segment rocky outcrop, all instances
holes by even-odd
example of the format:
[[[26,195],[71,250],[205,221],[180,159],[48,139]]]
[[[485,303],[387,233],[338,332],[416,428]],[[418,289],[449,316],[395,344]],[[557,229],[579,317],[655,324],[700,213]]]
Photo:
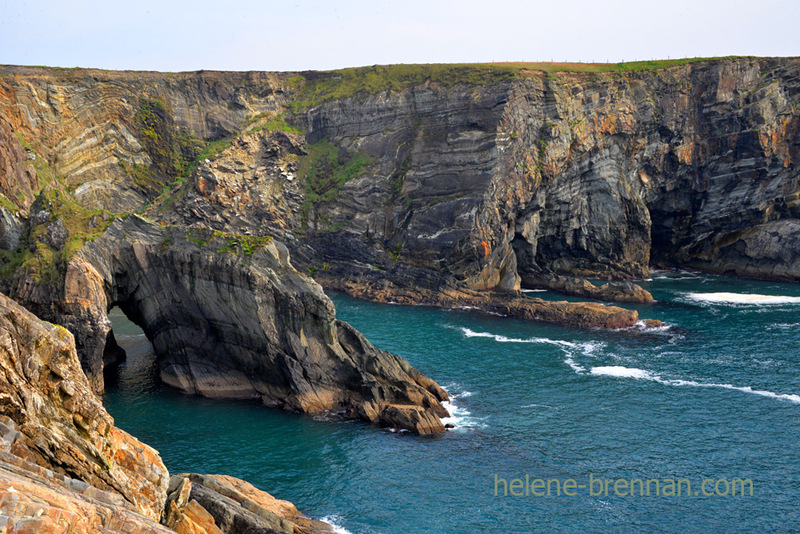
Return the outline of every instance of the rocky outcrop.
[[[401,358],[376,349],[349,325],[336,319],[333,305],[311,278],[293,270],[286,247],[272,238],[255,238],[196,228],[161,226],[134,215],[113,223],[103,236],[83,248],[67,266],[62,294],[37,285],[22,275],[17,282],[15,296],[46,310],[84,341],[79,347],[84,369],[97,390],[101,388],[105,349],[112,328],[105,312],[116,304],[143,329],[155,348],[164,382],[187,393],[216,398],[258,398],[268,405],[308,413],[331,412],[380,424],[397,423],[383,415],[387,405],[419,406],[425,416],[426,425],[415,424],[412,430],[424,434],[445,431],[439,419],[448,415],[440,403],[447,399],[447,393]]]
[[[292,532],[315,534],[334,531],[329,525],[305,517],[291,503],[278,500],[240,480],[222,476],[189,475],[170,478],[157,452],[115,427],[111,418],[91,391],[79,365],[72,336],[63,327],[43,322],[5,296],[0,295],[0,433],[0,528],[11,532],[66,533],[124,532],[134,534],[176,533],[183,534],[215,534],[239,532]],[[217,512],[213,516],[200,502]]]
[[[217,525],[213,516],[195,500],[190,498],[192,486],[189,479],[173,476],[170,482],[170,492],[168,496],[164,519],[164,524],[179,534],[223,534]]]
[[[7,297],[0,295],[0,366],[3,372],[0,382],[0,413],[4,418],[0,430],[8,443],[6,450],[28,462],[81,481],[97,489],[114,494],[117,498],[106,504],[135,511],[156,521],[160,518],[166,497],[168,473],[157,452],[114,426],[113,420],[103,408],[99,398],[93,394],[79,364],[72,336],[65,328],[43,322]]]
[[[198,507],[210,515],[221,530],[227,534],[246,534],[258,532],[270,533],[307,534],[323,534],[335,532],[329,524],[310,519],[299,512],[292,503],[278,499],[244,481],[229,476],[215,475],[181,474],[172,477],[170,484],[174,498],[173,515],[178,521],[190,514],[197,514]]]
[[[584,279],[547,274],[534,278],[525,279],[525,285],[530,288],[542,288],[561,293],[574,296],[612,302],[627,303],[650,303],[654,301],[651,294],[638,285],[630,282],[611,282],[601,285],[596,285]]]
[[[0,250],[15,250],[19,244],[23,226],[21,222],[17,216],[9,210],[0,206]]]
[[[638,320],[638,311],[591,302],[546,301],[539,298],[531,298],[518,291],[498,292],[477,291],[461,288],[442,288],[435,290],[420,288],[410,288],[404,285],[397,286],[386,280],[375,280],[361,279],[356,281],[340,278],[331,278],[321,275],[322,282],[327,286],[355,297],[374,301],[414,305],[427,305],[448,308],[459,308],[474,309],[497,315],[589,328],[604,328],[615,329],[633,327]]]
[[[92,534],[96,533],[169,534],[173,532],[152,519],[138,513],[125,506],[126,502],[117,494],[100,490],[79,480],[69,478],[21,459],[6,452],[0,452],[0,527],[8,532],[50,534]]]

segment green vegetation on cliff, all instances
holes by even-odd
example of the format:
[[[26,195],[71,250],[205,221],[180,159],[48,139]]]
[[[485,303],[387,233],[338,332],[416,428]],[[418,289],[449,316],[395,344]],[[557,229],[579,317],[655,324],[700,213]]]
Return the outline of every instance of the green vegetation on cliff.
[[[318,105],[326,101],[362,94],[376,94],[386,91],[399,90],[423,84],[428,82],[447,87],[459,85],[479,85],[511,81],[519,71],[519,67],[497,64],[431,64],[427,65],[393,65],[350,68],[333,71],[315,72],[305,72],[295,77],[291,82],[299,92],[299,98],[290,105],[294,112]]]
[[[201,248],[212,247],[217,254],[230,253],[249,257],[269,244],[272,239],[270,236],[249,236],[230,233],[198,227],[190,227],[187,231],[187,240]]]
[[[289,105],[293,112],[298,112],[327,101],[359,95],[373,95],[388,91],[396,91],[428,83],[444,87],[463,85],[475,86],[493,84],[511,81],[521,75],[544,72],[549,73],[621,73],[663,69],[712,60],[738,59],[736,55],[722,58],[689,58],[612,63],[587,63],[523,62],[460,64],[415,64],[379,65],[327,71],[314,71],[304,72],[291,79],[290,83],[298,92],[298,98]]]
[[[309,215],[318,204],[332,201],[336,199],[344,184],[360,175],[366,166],[373,162],[370,157],[360,152],[349,154],[343,149],[325,139],[321,141],[307,146],[308,154],[301,158],[297,175],[304,181],[306,194],[304,203],[301,207],[302,226],[307,227]]]
[[[128,164],[120,162],[121,166],[145,194],[151,197],[163,193],[163,188],[177,179],[186,175],[192,162],[196,161],[203,148],[203,143],[184,130],[178,128],[164,103],[157,99],[141,98],[139,108],[133,118],[135,126],[152,161],[149,167]]]
[[[0,278],[8,280],[20,269],[26,271],[36,284],[49,283],[58,283],[65,273],[67,263],[84,244],[101,236],[114,220],[114,215],[104,210],[89,210],[77,204],[71,196],[56,188],[46,188],[36,199],[31,207],[31,217],[21,238],[19,246],[14,251],[0,251]]]

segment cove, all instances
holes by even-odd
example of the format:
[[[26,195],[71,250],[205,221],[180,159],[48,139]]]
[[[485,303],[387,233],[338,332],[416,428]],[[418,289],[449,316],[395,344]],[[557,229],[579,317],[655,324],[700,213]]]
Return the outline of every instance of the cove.
[[[743,531],[783,530],[794,523],[798,496],[800,415],[799,286],[790,284],[750,281],[680,271],[653,273],[653,280],[641,284],[655,296],[657,304],[634,307],[643,319],[661,319],[668,326],[653,333],[636,327],[617,331],[582,330],[456,310],[369,303],[332,293],[338,318],[354,325],[377,347],[397,353],[450,390],[456,429],[436,438],[393,433],[358,422],[289,413],[267,408],[255,402],[217,401],[183,395],[159,383],[147,339],[116,310],[111,315],[117,340],[129,353],[116,381],[110,382],[103,402],[119,426],[159,450],[170,472],[197,471],[238,476],[320,518],[327,517],[351,533],[564,532],[683,530]],[[753,495],[595,495],[577,489],[577,496],[495,495],[495,479],[524,479],[616,480],[687,479],[698,492],[704,480],[752,479]],[[562,299],[559,295],[537,291],[537,298]]]

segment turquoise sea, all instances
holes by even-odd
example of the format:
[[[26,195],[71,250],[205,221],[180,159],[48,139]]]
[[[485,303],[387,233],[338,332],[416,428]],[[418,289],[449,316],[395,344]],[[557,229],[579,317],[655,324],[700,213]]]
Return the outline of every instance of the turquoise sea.
[[[637,308],[642,318],[662,319],[668,326],[655,332],[636,328],[618,331],[582,330],[488,315],[471,310],[449,310],[368,303],[332,293],[339,318],[350,322],[378,347],[400,354],[448,389],[453,398],[455,430],[433,439],[392,432],[357,422],[287,413],[244,402],[222,402],[183,396],[158,383],[152,351],[144,335],[117,310],[111,315],[117,337],[130,356],[103,400],[119,426],[159,450],[171,473],[188,471],[236,476],[295,504],[307,514],[334,522],[345,533],[707,532],[800,532],[800,285],[750,281],[686,272],[660,272],[643,284],[659,302]],[[527,478],[550,484],[551,496],[525,495],[518,485],[510,486],[522,495],[504,495],[504,485]],[[608,494],[598,492],[598,480],[609,480]],[[554,491],[569,478],[569,496]],[[648,482],[649,495],[642,495],[636,481]],[[530,295],[562,300],[546,291]]]

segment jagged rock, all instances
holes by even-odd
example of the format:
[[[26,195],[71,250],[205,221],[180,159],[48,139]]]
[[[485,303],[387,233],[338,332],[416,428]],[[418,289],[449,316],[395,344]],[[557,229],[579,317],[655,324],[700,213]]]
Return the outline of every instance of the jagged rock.
[[[0,368],[3,372],[0,381],[0,415],[5,416],[6,436],[12,436],[8,450],[23,459],[80,480],[100,490],[118,495],[111,505],[130,508],[156,521],[160,518],[166,497],[168,473],[157,452],[116,427],[99,400],[91,391],[76,354],[73,337],[65,328],[42,321],[7,297],[0,295]]]
[[[65,478],[31,463],[16,460],[6,453],[0,453],[0,527],[4,532],[50,534],[93,534],[98,533],[159,534],[175,534],[172,530],[167,529],[154,520],[129,509],[115,499],[119,497],[115,494],[98,490],[79,481]]]
[[[170,481],[170,492],[167,499],[164,522],[165,525],[179,534],[222,534],[213,517],[210,513],[195,500],[190,500],[192,484],[189,478],[173,476]]]
[[[393,428],[404,429],[411,429],[416,433],[421,435],[434,434],[444,432],[445,428],[442,422],[431,414],[420,407],[404,405],[388,405],[383,408],[379,416],[382,424]]]
[[[650,303],[655,301],[650,293],[634,283],[628,282],[612,282],[599,286],[593,284],[587,280],[578,278],[561,276],[550,274],[546,274],[538,277],[526,279],[526,283],[535,288],[540,287],[564,294],[612,302],[629,303]]]
[[[114,222],[104,235],[82,249],[68,265],[62,294],[18,279],[15,295],[31,306],[47,310],[76,335],[83,366],[96,390],[102,390],[104,361],[111,360],[106,345],[111,342],[107,310],[117,305],[142,328],[155,347],[163,381],[185,392],[216,398],[260,398],[265,404],[301,412],[331,412],[380,424],[382,408],[390,404],[421,406],[430,416],[430,422],[449,415],[440,403],[448,398],[445,391],[397,356],[376,349],[353,328],[335,318],[335,309],[318,284],[292,268],[286,247],[274,240],[231,235],[197,228],[164,227],[135,216]]]
[[[22,224],[16,216],[4,207],[0,207],[0,249],[5,250],[13,250],[19,245],[20,237],[22,233]]]
[[[20,208],[25,208],[29,207],[39,186],[39,182],[35,168],[28,160],[24,149],[15,135],[14,128],[6,113],[0,111],[0,194]]]
[[[213,516],[216,523],[226,534],[273,533],[326,534],[334,532],[333,528],[328,524],[308,518],[299,512],[292,503],[278,499],[244,481],[229,476],[215,475],[181,474],[172,477],[170,486],[176,488],[189,486],[190,490],[190,498]]]
[[[116,428],[97,397],[93,395],[78,363],[72,336],[62,327],[42,321],[5,296],[0,295],[0,502],[0,530],[19,533],[68,534],[108,533],[151,534],[223,534],[214,517],[199,502],[209,502],[225,521],[225,534],[254,533],[286,532],[316,534],[334,532],[330,525],[308,519],[289,502],[277,500],[243,481],[223,476],[184,475],[170,478],[157,452]]]
[[[68,237],[68,231],[62,220],[59,219],[47,226],[45,242],[52,248],[57,251],[62,250]]]

